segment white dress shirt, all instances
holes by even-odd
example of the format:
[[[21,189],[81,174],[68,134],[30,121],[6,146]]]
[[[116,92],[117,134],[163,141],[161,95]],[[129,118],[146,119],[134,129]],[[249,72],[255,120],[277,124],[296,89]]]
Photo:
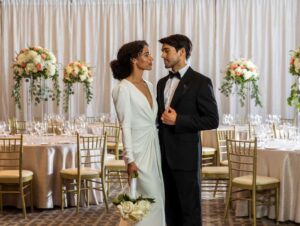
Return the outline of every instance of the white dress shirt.
[[[164,98],[165,108],[169,107],[173,98],[175,91],[180,81],[177,77],[173,77],[172,79],[169,78],[166,83],[164,91]],[[178,71],[180,75],[181,79],[182,78],[190,66],[187,63],[187,65]]]

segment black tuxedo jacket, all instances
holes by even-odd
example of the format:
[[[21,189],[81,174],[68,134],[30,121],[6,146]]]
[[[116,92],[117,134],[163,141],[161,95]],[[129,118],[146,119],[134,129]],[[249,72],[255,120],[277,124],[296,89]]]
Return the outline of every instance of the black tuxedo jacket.
[[[160,118],[165,109],[164,102],[164,89],[169,76],[160,79],[157,85],[158,118],[159,132],[159,137],[163,161],[166,160],[171,169],[178,170],[198,170],[199,166],[201,149],[201,140],[199,143],[199,131],[202,130],[214,129],[218,127],[219,121],[217,105],[214,95],[211,80],[207,77],[195,71],[190,66],[185,75],[181,78],[170,105],[177,113],[176,126],[171,126],[163,124]]]

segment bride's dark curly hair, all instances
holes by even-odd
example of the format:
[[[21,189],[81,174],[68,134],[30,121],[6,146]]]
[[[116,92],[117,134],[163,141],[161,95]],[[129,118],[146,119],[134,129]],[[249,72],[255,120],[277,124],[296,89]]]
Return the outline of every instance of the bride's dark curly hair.
[[[138,57],[140,53],[142,53],[144,47],[148,45],[146,41],[142,40],[137,40],[123,45],[119,50],[117,55],[117,59],[114,60],[110,62],[110,66],[113,74],[113,77],[116,79],[121,80],[128,77],[131,74],[132,70],[132,65],[131,60]]]

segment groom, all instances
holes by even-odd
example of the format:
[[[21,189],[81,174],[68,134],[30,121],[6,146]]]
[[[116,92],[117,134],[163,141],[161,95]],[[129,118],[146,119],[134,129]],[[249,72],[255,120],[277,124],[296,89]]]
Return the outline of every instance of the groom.
[[[190,56],[192,48],[192,44],[188,37],[179,34],[175,34],[158,40],[162,44],[161,55],[164,61],[165,67],[171,70],[168,75],[159,80],[157,87],[158,115],[159,125],[159,134],[162,156],[162,169],[164,178],[165,190],[165,203],[166,221],[168,226],[198,226],[202,225],[201,212],[199,176],[200,174],[199,165],[201,161],[201,142],[199,142],[199,131],[204,130],[217,128],[219,122],[217,104],[213,92],[211,80],[203,75],[195,71],[188,65],[186,61]]]

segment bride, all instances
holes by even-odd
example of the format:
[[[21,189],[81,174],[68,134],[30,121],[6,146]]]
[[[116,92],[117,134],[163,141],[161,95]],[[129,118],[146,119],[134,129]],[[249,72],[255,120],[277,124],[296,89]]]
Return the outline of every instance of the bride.
[[[110,63],[114,78],[120,80],[119,84],[114,87],[112,94],[115,107],[122,130],[124,149],[124,155],[127,166],[128,176],[134,173],[138,173],[137,188],[137,193],[147,197],[155,199],[155,203],[151,205],[151,209],[147,216],[135,225],[138,226],[165,226],[164,197],[164,188],[161,167],[161,159],[160,150],[156,126],[156,120],[158,107],[153,92],[153,88],[151,83],[142,78],[144,70],[151,70],[153,58],[149,53],[148,44],[144,41],[135,41],[126,44],[121,47],[118,52],[117,59]]]

